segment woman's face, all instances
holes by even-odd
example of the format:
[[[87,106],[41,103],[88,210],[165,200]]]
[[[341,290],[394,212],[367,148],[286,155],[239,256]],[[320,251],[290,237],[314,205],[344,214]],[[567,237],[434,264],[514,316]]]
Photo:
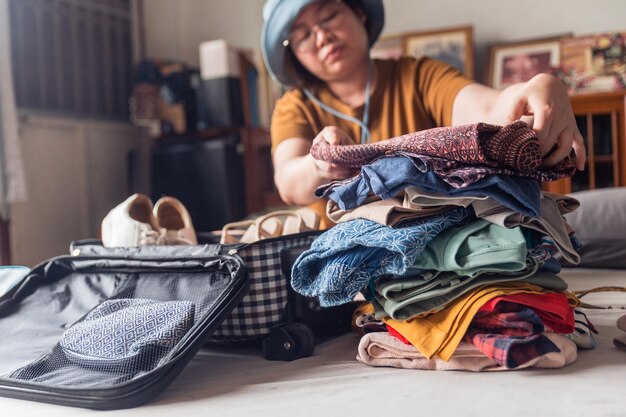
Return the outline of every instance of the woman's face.
[[[366,17],[361,12],[357,15],[351,8],[341,1],[331,0],[317,2],[305,8],[293,23],[289,38],[289,45],[296,57],[308,71],[325,82],[330,82],[344,79],[350,76],[357,66],[362,65],[369,52],[367,41],[367,35],[364,25]]]

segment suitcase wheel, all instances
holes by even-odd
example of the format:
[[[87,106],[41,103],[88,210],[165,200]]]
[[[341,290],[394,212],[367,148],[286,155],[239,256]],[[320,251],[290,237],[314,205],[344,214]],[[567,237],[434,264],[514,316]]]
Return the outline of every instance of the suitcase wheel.
[[[314,336],[312,330],[307,326],[301,323],[287,323],[272,328],[268,336],[263,341],[263,355],[265,359],[270,360],[290,361],[301,358],[311,356],[313,352],[315,344]]]

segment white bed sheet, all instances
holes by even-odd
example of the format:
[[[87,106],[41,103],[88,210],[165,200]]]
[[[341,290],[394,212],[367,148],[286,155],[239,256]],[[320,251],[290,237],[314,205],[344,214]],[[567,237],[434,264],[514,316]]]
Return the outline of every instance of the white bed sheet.
[[[600,332],[596,350],[579,351],[577,362],[562,369],[485,373],[423,371],[368,367],[355,360],[358,339],[357,335],[346,335],[317,346],[314,356],[289,363],[264,361],[258,351],[247,349],[213,349],[200,352],[169,388],[155,401],[135,409],[101,412],[4,398],[0,398],[1,416],[82,416],[86,415],[137,416],[279,416],[423,416],[427,417],[448,416],[562,416],[626,416],[626,352],[613,348],[612,339],[621,332],[615,326],[616,319],[626,312],[618,307],[626,306],[626,293],[602,293],[585,296],[585,301],[595,304],[614,306],[612,310],[584,310]],[[560,273],[573,290],[609,285],[626,286],[626,271],[574,269]]]

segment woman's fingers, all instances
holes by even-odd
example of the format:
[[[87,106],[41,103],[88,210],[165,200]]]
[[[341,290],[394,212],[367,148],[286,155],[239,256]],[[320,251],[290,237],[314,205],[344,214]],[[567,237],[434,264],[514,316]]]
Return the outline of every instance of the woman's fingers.
[[[313,159],[316,169],[318,173],[321,177],[326,178],[332,180],[338,180],[345,179],[351,177],[355,175],[355,170],[351,168],[340,166],[323,161]]]
[[[355,144],[352,140],[344,131],[339,128],[335,126],[325,126],[317,137],[330,145],[340,145]]]
[[[583,138],[578,129],[575,129],[573,141],[573,146],[576,157],[576,161],[575,161],[577,169],[581,171],[584,170],[586,161],[586,151]]]
[[[543,106],[532,110],[534,117],[533,129],[537,134],[539,141],[539,147],[542,155],[548,154],[554,147],[558,140],[557,131],[559,126],[556,126],[550,110],[547,106]]]
[[[551,152],[542,160],[542,165],[548,167],[553,166],[568,156],[572,148],[574,141],[574,136],[578,129],[574,129],[571,127],[567,127],[561,131],[556,140],[556,144],[552,148]]]

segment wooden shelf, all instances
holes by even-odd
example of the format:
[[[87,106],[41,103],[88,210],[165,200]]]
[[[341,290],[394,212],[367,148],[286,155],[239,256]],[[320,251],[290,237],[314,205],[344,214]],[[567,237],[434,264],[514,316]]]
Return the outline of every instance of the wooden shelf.
[[[251,213],[284,204],[280,198],[278,192],[275,187],[273,177],[273,168],[271,156],[271,142],[269,130],[265,128],[242,128],[241,135],[244,151],[245,186],[246,200],[246,212]]]
[[[240,127],[209,129],[182,135],[171,135],[155,138],[154,145],[172,144],[183,142],[208,141],[234,135],[241,140],[238,150],[242,152],[244,171],[245,212],[248,214],[284,204],[280,198],[279,194],[274,184],[273,175],[273,167],[271,157],[271,142],[269,130],[265,128]]]
[[[587,161],[585,171],[575,173],[572,178],[542,184],[545,190],[564,194],[574,191],[608,187],[626,186],[626,91],[613,92],[577,95],[570,98],[573,111],[576,117],[578,126],[584,139],[587,152]]]
[[[614,156],[610,155],[594,155],[593,160],[593,162],[598,163],[613,163],[614,161]]]

